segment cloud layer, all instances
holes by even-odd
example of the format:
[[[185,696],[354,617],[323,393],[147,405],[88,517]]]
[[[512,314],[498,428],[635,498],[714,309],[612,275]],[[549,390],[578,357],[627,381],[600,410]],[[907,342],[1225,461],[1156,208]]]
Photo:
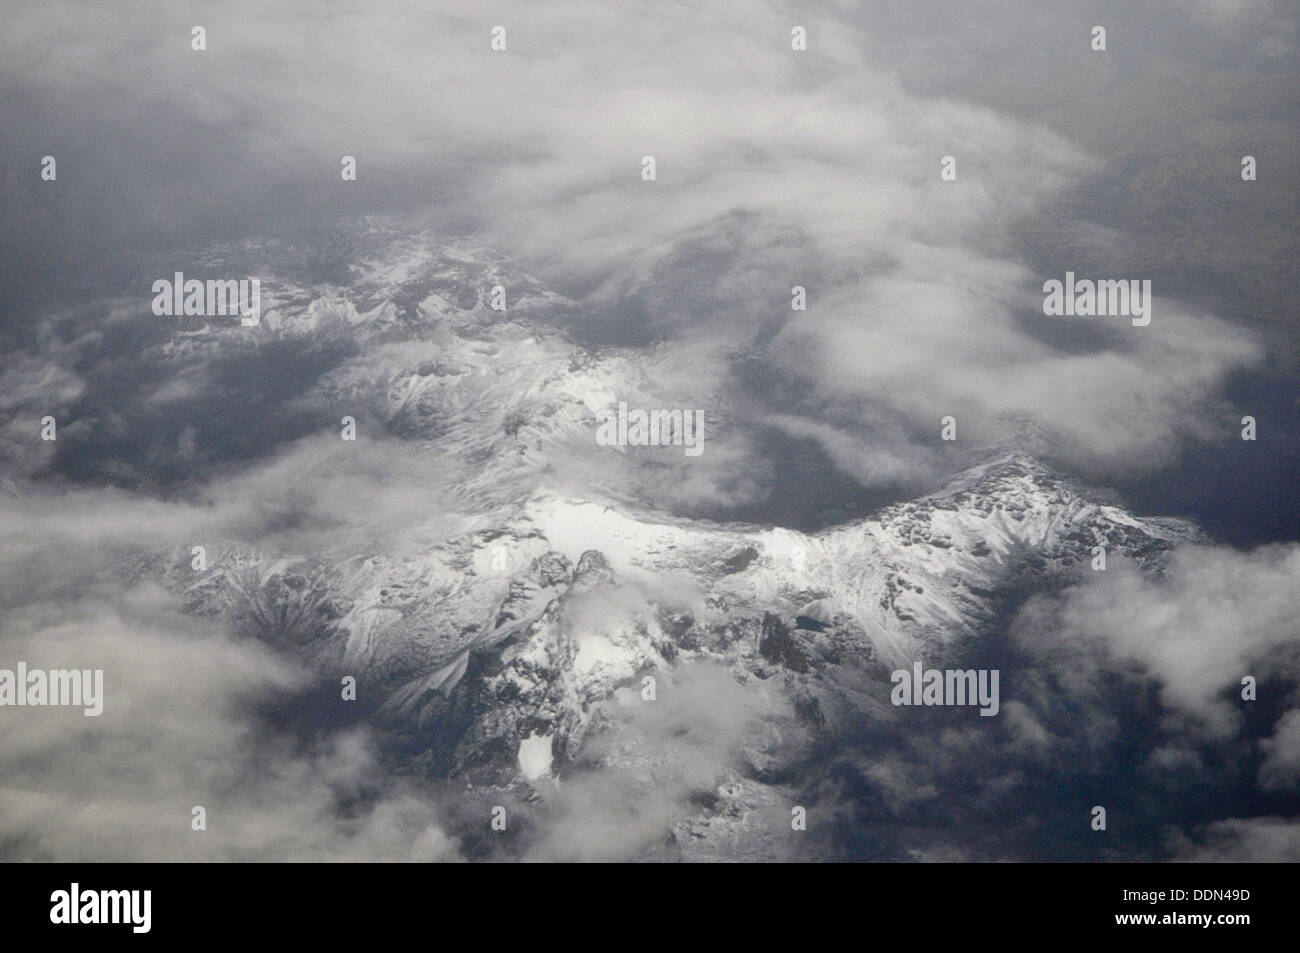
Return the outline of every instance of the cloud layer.
[[[0,853],[24,859],[457,859],[467,809],[391,774],[377,740],[359,725],[284,724],[271,716],[321,688],[308,666],[198,618],[132,571],[158,553],[212,538],[273,553],[400,554],[471,525],[442,495],[471,466],[439,468],[395,435],[345,455],[319,431],[339,417],[316,388],[331,372],[369,366],[337,323],[306,340],[268,339],[193,360],[182,336],[147,313],[151,279],[203,260],[222,240],[286,234],[313,250],[302,270],[323,286],[348,283],[347,229],[372,213],[504,251],[574,305],[544,319],[582,343],[662,354],[659,384],[675,405],[710,407],[708,459],[690,470],[645,467],[647,505],[778,523],[827,521],[822,505],[922,489],[964,462],[938,440],[941,417],[956,416],[960,451],[1013,442],[1108,483],[1179,465],[1190,449],[1236,445],[1240,415],[1254,411],[1279,435],[1287,396],[1246,410],[1234,403],[1234,381],[1286,379],[1295,362],[1295,13],[1280,0],[1101,5],[966,3],[612,6],[587,0],[469,12],[461,3],[330,6],[236,1],[197,13],[164,4],[12,3],[0,47],[1,190],[10,224],[0,248],[0,477],[5,524],[0,564],[1,661],[105,668],[109,697],[104,716],[31,709],[0,721]],[[875,719],[807,765],[805,788],[828,856],[907,858],[1113,856],[1292,857],[1300,730],[1294,705],[1296,547],[1208,548],[1181,553],[1161,580],[1116,567],[1070,592],[1026,604],[1001,646],[1010,692],[996,726]],[[669,713],[623,712],[649,761],[576,776],[547,802],[552,827],[527,831],[511,850],[539,859],[635,856],[732,763],[751,714],[732,683],[703,673]],[[1155,281],[1154,320],[1045,318],[1041,283],[1064,272]],[[1087,809],[1110,804],[1121,847],[1089,839]],[[992,845],[962,836],[990,816],[1016,819]],[[1265,694],[1252,710],[1238,700],[1241,677],[1255,674]],[[61,444],[34,440],[43,415],[59,416]],[[1087,48],[1094,20],[1109,25],[1107,53]],[[1243,185],[1238,161],[1256,154],[1261,180]],[[208,33],[205,53],[189,48],[195,16]],[[340,180],[342,156],[357,157],[358,182]],[[58,158],[57,182],[39,180],[45,154]],[[207,808],[208,831],[190,831],[192,806]],[[790,49],[793,25],[807,27],[808,51]],[[488,46],[495,24],[507,27],[506,52]],[[807,289],[807,311],[791,310],[793,286]],[[956,158],[957,180],[940,179],[942,157]]]
[[[1230,374],[1258,366],[1266,354],[1259,333],[1204,310],[1198,283],[1173,277],[1133,219],[1080,203],[1078,190],[1143,174],[1142,196],[1187,195],[1187,187],[1132,166],[1163,161],[1145,144],[1114,154],[1132,133],[1147,83],[1176,93],[1169,41],[1121,4],[1093,13],[1111,25],[1107,54],[1089,50],[1089,23],[1055,8],[1025,18],[1009,4],[972,18],[932,3],[908,31],[893,10],[865,18],[850,4],[740,11],[727,5],[682,5],[653,12],[586,2],[467,15],[459,7],[400,3],[317,16],[291,5],[269,10],[238,3],[207,12],[208,50],[190,50],[188,14],[37,4],[17,11],[4,62],[21,137],[63,156],[58,190],[19,186],[14,203],[61,241],[67,191],[100,196],[91,232],[139,248],[194,247],[225,235],[318,226],[335,216],[416,208],[425,224],[469,234],[513,254],[579,303],[578,333],[628,343],[674,339],[680,361],[696,370],[698,403],[719,392],[734,395],[732,414],[761,426],[778,414],[867,489],[934,478],[939,418],[957,413],[966,446],[1026,440],[1090,476],[1135,475],[1175,463],[1186,445],[1231,438],[1234,415],[1221,396]],[[1220,62],[1208,37],[1237,43],[1248,67],[1271,77],[1295,42],[1294,22],[1272,3],[1194,5],[1178,55]],[[1134,329],[1121,319],[1051,319],[1041,315],[1041,283],[1071,268],[1100,277],[1157,277],[1153,325]],[[1214,73],[1216,99],[1178,97],[1169,111],[1196,150],[1221,111],[1249,104],[1231,96],[1237,73]],[[1024,60],[1014,88],[991,67],[1014,48]],[[342,183],[337,166],[343,154],[358,157],[359,181]],[[1288,174],[1276,166],[1256,191],[1275,198]],[[1196,224],[1170,215],[1163,197],[1159,216],[1181,235]],[[808,288],[808,311],[790,311],[791,286]],[[506,26],[507,51],[491,51],[489,28]],[[791,50],[792,25],[807,28],[808,51]],[[1267,108],[1292,115],[1294,104],[1265,92]],[[940,160],[955,157],[958,180],[940,180]],[[1037,248],[1024,242],[1025,228],[1053,231]],[[642,156],[656,157],[657,180],[641,180]],[[62,36],[47,52],[30,37]],[[49,108],[61,117],[57,137],[47,126]],[[1246,42],[1266,27],[1273,45]],[[57,26],[75,8],[78,30]]]

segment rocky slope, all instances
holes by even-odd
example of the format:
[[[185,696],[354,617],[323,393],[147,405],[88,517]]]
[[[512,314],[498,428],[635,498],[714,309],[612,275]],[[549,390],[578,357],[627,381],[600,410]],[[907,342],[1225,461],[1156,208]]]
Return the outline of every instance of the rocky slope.
[[[172,576],[194,611],[225,613],[246,632],[303,653],[329,672],[355,675],[384,698],[383,714],[427,743],[433,770],[505,784],[524,778],[521,750],[529,738],[546,738],[551,749],[542,774],[558,774],[579,751],[601,703],[645,677],[704,660],[728,667],[741,682],[774,680],[803,721],[818,731],[888,695],[887,669],[956,658],[1002,617],[1007,599],[1034,588],[1061,584],[1089,569],[1094,545],[1106,545],[1109,560],[1127,557],[1154,571],[1167,549],[1196,532],[1179,521],[1135,518],[1116,507],[1098,502],[1030,458],[1012,454],[978,467],[941,492],[889,508],[869,519],[808,536],[788,529],[696,524],[538,492],[500,526],[447,539],[418,555],[399,559],[375,551],[338,564],[217,551],[208,572],[194,578],[187,553],[176,553]]]

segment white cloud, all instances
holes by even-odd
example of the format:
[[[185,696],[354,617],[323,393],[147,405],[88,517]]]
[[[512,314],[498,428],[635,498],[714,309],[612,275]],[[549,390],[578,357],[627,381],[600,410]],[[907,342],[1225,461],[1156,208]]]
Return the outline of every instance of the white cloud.
[[[217,509],[144,501],[111,490],[27,497],[21,511],[7,514],[5,544],[0,553],[0,665],[12,670],[20,660],[35,668],[103,669],[104,713],[89,719],[79,709],[6,707],[0,727],[0,851],[9,859],[46,860],[444,860],[458,857],[456,844],[443,830],[433,798],[390,779],[366,727],[321,731],[306,741],[268,723],[261,715],[293,696],[336,696],[319,674],[253,640],[234,639],[224,623],[185,613],[179,597],[139,577],[151,554],[211,532],[210,518],[237,522],[240,503],[226,501]],[[192,831],[192,807],[206,808],[207,831]]]
[[[1158,684],[1163,703],[1209,737],[1231,735],[1240,727],[1242,714],[1241,681],[1247,674],[1261,681],[1270,676],[1296,680],[1295,660],[1288,652],[1300,639],[1295,616],[1295,591],[1300,582],[1300,545],[1264,546],[1248,553],[1211,545],[1184,546],[1174,552],[1166,575],[1153,577],[1113,559],[1105,573],[1086,573],[1083,584],[1069,590],[1058,602],[1039,601],[1027,607],[1016,627],[1016,639],[1041,660],[1052,660],[1054,668],[1081,687],[1093,682],[1100,673],[1134,665]]]
[[[772,370],[804,383],[833,408],[827,421],[873,460],[910,460],[909,438],[859,427],[853,416],[888,414],[929,441],[939,416],[960,411],[963,437],[979,444],[1006,440],[1030,422],[1068,462],[1100,472],[1140,471],[1169,463],[1187,438],[1209,433],[1220,415],[1214,399],[1229,372],[1258,362],[1264,352],[1252,337],[1212,317],[1191,317],[1160,287],[1152,327],[1104,329],[1092,346],[1062,346],[1061,329],[1038,313],[1041,281],[1010,249],[1025,216],[1048,215],[1064,190],[1102,169],[1103,157],[1037,123],[949,96],[918,93],[903,80],[918,64],[874,58],[875,25],[849,8],[822,7],[809,20],[810,50],[790,51],[789,27],[807,11],[715,5],[680,5],[649,11],[585,1],[468,15],[459,5],[391,4],[383,11],[318,11],[239,2],[207,12],[208,52],[189,50],[187,20],[163,18],[176,34],[168,41],[151,8],[79,9],[77,30],[58,29],[63,7],[31,4],[12,13],[3,78],[49,94],[87,91],[88,107],[114,109],[130,128],[153,120],[226,129],[230,153],[221,169],[202,158],[175,163],[176,189],[194,189],[205,175],[325,183],[344,153],[358,156],[362,185],[406,208],[433,186],[430,220],[464,228],[521,257],[612,322],[646,323],[703,347],[713,367],[699,378],[716,387],[730,379],[732,354],[717,349],[719,341],[756,352]],[[787,288],[808,284],[810,311],[791,315]],[[498,21],[508,29],[509,51],[492,53],[487,30]],[[639,162],[646,153],[658,159],[658,181],[641,182]],[[959,180],[940,182],[939,159],[957,156]],[[190,206],[162,190],[160,216]],[[52,48],[24,41],[34,35],[55,37]],[[719,496],[716,482],[688,495]],[[147,92],[137,86],[142,71],[155,79]]]

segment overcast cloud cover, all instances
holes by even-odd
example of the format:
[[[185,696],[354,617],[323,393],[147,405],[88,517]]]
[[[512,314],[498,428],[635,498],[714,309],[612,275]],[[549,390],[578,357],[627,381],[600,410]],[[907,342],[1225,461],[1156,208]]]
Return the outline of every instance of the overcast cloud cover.
[[[565,300],[546,320],[579,342],[664,352],[657,387],[678,406],[710,406],[725,423],[698,468],[637,475],[645,500],[679,513],[813,526],[828,522],[798,495],[880,502],[928,491],[966,461],[935,446],[940,417],[957,414],[964,447],[1020,446],[1083,478],[1120,489],[1145,512],[1197,516],[1228,543],[1188,548],[1158,580],[1123,567],[1021,608],[1006,638],[1038,693],[1009,699],[1002,733],[976,742],[939,723],[909,739],[875,726],[809,771],[808,788],[840,806],[842,856],[908,856],[894,828],[935,829],[934,856],[1038,856],[1034,819],[1080,787],[1070,753],[1094,752],[1114,783],[1165,771],[1177,791],[1215,789],[1249,817],[1206,816],[1199,801],[1136,852],[1203,859],[1271,851],[1294,860],[1300,729],[1295,700],[1300,525],[1292,495],[1300,422],[1296,388],[1297,8],[1283,0],[1122,2],[640,3],[229,3],[207,5],[10,2],[0,43],[0,183],[8,225],[0,237],[1,659],[100,661],[125,698],[101,719],[12,717],[0,722],[0,853],[25,859],[189,856],[188,809],[194,802],[241,819],[204,844],[205,856],[446,859],[464,855],[446,820],[460,808],[439,793],[388,775],[379,744],[361,723],[297,733],[268,716],[314,678],[301,660],[186,613],[174,593],[133,583],[120,561],[179,550],[207,534],[250,549],[345,559],[355,552],[419,548],[407,514],[446,511],[447,535],[476,527],[445,500],[462,474],[451,463],[434,473],[395,435],[368,454],[340,454],[319,385],[334,370],[365,364],[345,323],[307,344],[259,343],[212,363],[189,357],[149,313],[149,284],[221,243],[274,236],[329,259],[332,240],[369,215],[499,253]],[[670,751],[655,802],[593,829],[570,822],[636,786],[624,775],[575,779],[559,801],[557,826],[526,837],[525,856],[604,858],[642,849],[734,745],[743,726],[724,718],[711,745],[668,747],[680,725],[647,720],[636,727]],[[1044,319],[1041,284],[1072,269],[1082,277],[1152,278],[1153,321]],[[1030,818],[993,847],[943,840],[976,815]],[[1275,688],[1266,724],[1245,725],[1231,702],[1245,673]],[[985,747],[990,776],[975,783],[953,758]],[[1156,694],[1148,709],[1117,710],[1115,684]],[[39,442],[34,420],[60,414],[60,448]],[[339,156],[356,155],[359,181],[340,189]],[[1260,444],[1236,440],[1243,414],[1260,420]],[[58,190],[38,178],[44,154],[58,157]],[[491,53],[488,29],[507,26],[509,55]],[[1108,26],[1108,53],[1088,50],[1092,24]],[[807,27],[809,52],[791,54],[791,25]],[[1240,182],[1243,154],[1258,157],[1259,181]],[[709,691],[696,687],[682,711],[706,710]],[[208,52],[189,49],[193,24],[207,28]],[[957,182],[939,180],[942,156],[957,157]],[[808,288],[808,311],[790,311],[794,284]],[[641,156],[656,157],[657,182],[640,181]],[[1120,753],[1117,739],[1136,725],[1143,735]],[[175,832],[158,827],[158,812],[176,810]],[[817,475],[782,462],[797,451]]]

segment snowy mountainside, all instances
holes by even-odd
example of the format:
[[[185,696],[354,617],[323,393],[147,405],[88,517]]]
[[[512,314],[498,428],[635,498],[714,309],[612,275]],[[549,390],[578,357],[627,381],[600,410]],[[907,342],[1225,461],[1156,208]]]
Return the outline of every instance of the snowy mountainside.
[[[227,617],[239,630],[297,654],[330,678],[354,674],[412,764],[430,775],[513,789],[554,783],[598,749],[605,764],[637,765],[636,730],[619,720],[618,707],[642,704],[647,678],[667,691],[696,666],[727,672],[748,717],[737,755],[744,767],[718,775],[718,793],[678,826],[710,829],[691,838],[733,840],[754,812],[778,804],[781,770],[817,739],[888,704],[890,669],[959,659],[1005,617],[1008,601],[1087,573],[1094,546],[1158,572],[1165,552],[1199,533],[1179,520],[1134,517],[1021,452],[995,453],[931,494],[819,532],[688,519],[646,506],[640,483],[645,456],[596,445],[596,422],[618,399],[649,407],[691,406],[665,349],[584,348],[544,319],[573,305],[490,257],[384,238],[381,251],[358,257],[340,285],[268,276],[262,326],[215,325],[179,331],[166,346],[169,362],[192,366],[221,349],[266,339],[312,342],[338,333],[353,342],[348,356],[316,383],[312,399],[421,449],[430,477],[456,512],[410,512],[410,528],[426,545],[396,552],[370,541],[347,553],[259,553],[236,546],[212,546],[206,573],[190,572],[188,551],[169,554],[160,570],[191,611]],[[488,307],[488,289],[499,282],[512,290],[505,316]],[[709,426],[723,434],[729,424],[721,414]],[[272,249],[243,250],[274,259]]]

